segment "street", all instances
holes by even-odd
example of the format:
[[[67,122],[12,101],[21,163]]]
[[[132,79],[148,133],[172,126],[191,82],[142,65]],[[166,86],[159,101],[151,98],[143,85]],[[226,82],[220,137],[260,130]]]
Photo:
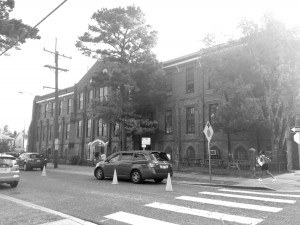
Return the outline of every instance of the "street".
[[[166,180],[159,184],[150,181],[146,181],[138,186],[126,180],[119,180],[117,184],[112,184],[112,180],[107,179],[102,181],[95,180],[92,166],[90,175],[78,172],[47,170],[46,176],[41,176],[42,172],[38,170],[28,171],[20,171],[21,180],[17,188],[11,188],[7,185],[0,185],[1,218],[0,225],[24,225],[47,224],[51,225],[68,224],[101,224],[105,225],[122,224],[147,224],[163,225],[180,224],[184,225],[189,224],[280,224],[296,225],[300,223],[299,203],[300,199],[300,193],[286,193],[263,190],[232,189],[216,187],[206,187],[199,185],[184,184],[176,179],[172,180],[173,191],[166,191]]]

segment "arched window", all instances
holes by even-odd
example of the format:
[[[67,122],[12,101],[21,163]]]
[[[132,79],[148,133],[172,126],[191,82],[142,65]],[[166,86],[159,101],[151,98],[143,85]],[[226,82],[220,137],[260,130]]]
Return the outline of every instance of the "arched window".
[[[113,152],[111,153],[114,153],[118,151],[118,149],[116,145],[113,149]]]
[[[194,148],[190,146],[190,148],[189,146],[186,153],[187,157],[188,158],[196,158],[195,153],[195,149]]]
[[[173,152],[171,147],[168,146],[165,150],[165,153],[168,155],[170,155],[170,161],[173,163],[175,160],[175,156],[174,152]]]
[[[239,147],[235,150],[234,159],[237,160],[248,160],[248,154],[245,148],[244,148],[240,146],[241,147]]]
[[[214,146],[210,148],[211,150],[211,159],[221,159],[221,155],[220,150],[217,146]]]

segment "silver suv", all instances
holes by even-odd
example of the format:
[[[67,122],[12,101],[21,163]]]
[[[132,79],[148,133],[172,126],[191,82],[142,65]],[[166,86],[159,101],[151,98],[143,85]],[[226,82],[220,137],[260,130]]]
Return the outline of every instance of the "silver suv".
[[[17,165],[16,158],[10,155],[2,154],[0,154],[0,183],[6,183],[10,185],[13,188],[17,187],[20,178],[19,175],[19,166]]]
[[[142,183],[143,180],[148,179],[152,179],[158,183],[163,181],[163,179],[167,178],[168,174],[173,175],[172,166],[166,153],[157,151],[139,150],[134,150],[130,151],[122,151],[114,153],[105,160],[98,163],[97,164],[94,170],[94,175],[98,180],[102,180],[107,177],[110,178],[114,176],[114,170],[116,170],[117,178],[130,179],[134,183]]]

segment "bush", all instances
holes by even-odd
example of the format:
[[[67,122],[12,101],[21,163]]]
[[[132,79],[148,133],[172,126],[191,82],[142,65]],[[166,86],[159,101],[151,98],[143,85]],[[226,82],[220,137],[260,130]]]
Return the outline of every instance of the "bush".
[[[81,160],[80,161],[80,157],[75,155],[76,156],[72,156],[70,160],[70,163],[73,165],[80,164]]]

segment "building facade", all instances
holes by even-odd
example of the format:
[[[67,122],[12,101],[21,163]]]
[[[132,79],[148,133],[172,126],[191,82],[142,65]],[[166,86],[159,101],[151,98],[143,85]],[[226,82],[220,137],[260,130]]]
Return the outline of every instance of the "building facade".
[[[167,97],[157,107],[152,117],[159,123],[159,132],[151,137],[151,148],[164,151],[171,155],[171,162],[180,163],[187,159],[202,160],[208,159],[208,146],[210,149],[211,157],[215,159],[234,160],[250,160],[253,153],[248,149],[257,148],[271,151],[267,137],[261,135],[258,139],[246,133],[229,136],[215,129],[209,147],[203,129],[208,121],[213,126],[217,113],[218,106],[223,100],[223,96],[216,94],[210,81],[210,76],[203,71],[201,65],[201,56],[203,52],[199,51],[194,53],[170,60],[163,63],[163,68],[165,72]],[[92,114],[91,105],[93,99],[107,99],[109,92],[109,87],[96,88],[91,85],[93,75],[98,71],[110,72],[114,64],[107,62],[97,61],[94,65],[82,78],[78,83],[71,87],[59,91],[59,150],[58,155],[60,160],[67,161],[75,157],[85,161],[93,160],[103,154],[110,154],[120,149],[120,139],[113,135],[107,135],[113,133],[114,126],[105,123],[100,119],[95,119]],[[32,123],[30,127],[29,146],[29,151],[42,152],[51,158],[54,147],[54,116],[55,108],[54,93],[42,96],[36,96],[33,105]],[[109,144],[109,149],[102,145],[91,149],[89,144],[97,139]],[[132,143],[128,137],[127,148],[131,149]]]

